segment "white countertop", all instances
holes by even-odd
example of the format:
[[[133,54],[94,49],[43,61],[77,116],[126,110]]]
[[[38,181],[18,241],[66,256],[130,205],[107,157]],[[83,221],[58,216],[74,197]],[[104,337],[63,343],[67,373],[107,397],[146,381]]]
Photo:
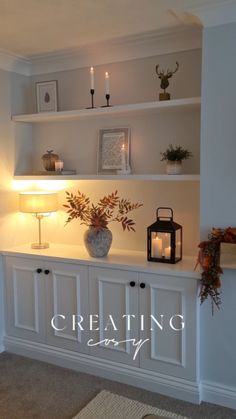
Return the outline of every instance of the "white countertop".
[[[200,278],[199,270],[193,271],[196,264],[196,257],[192,257],[188,256],[183,258],[183,260],[175,264],[158,263],[154,262],[148,262],[147,259],[146,252],[138,251],[132,251],[117,249],[111,249],[108,256],[104,258],[93,258],[89,256],[85,248],[81,246],[58,244],[50,244],[49,249],[31,249],[30,244],[26,244],[2,250],[2,254],[5,255],[25,257],[39,257],[44,259],[53,258],[61,262],[84,264],[101,267],[111,267],[113,268],[160,274],[175,276],[181,276],[198,279]]]

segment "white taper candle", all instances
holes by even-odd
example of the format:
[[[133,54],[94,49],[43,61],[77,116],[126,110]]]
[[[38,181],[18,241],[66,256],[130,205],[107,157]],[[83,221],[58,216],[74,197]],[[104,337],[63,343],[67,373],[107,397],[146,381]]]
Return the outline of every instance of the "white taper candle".
[[[107,72],[105,72],[105,93],[106,95],[110,93],[109,88],[109,73]]]
[[[90,84],[91,90],[93,89],[94,91],[94,69],[92,66],[90,69]]]

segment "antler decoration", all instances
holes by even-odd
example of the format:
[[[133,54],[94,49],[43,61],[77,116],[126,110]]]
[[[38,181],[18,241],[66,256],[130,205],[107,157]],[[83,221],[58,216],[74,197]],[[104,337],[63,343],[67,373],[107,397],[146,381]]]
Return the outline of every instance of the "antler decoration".
[[[162,69],[163,70],[159,71],[159,65],[160,64],[156,65],[156,72],[158,76],[161,81],[161,85],[159,86],[165,91],[162,93],[160,93],[159,98],[161,100],[169,100],[170,98],[170,94],[166,92],[166,90],[169,85],[169,78],[170,78],[178,71],[179,67],[179,63],[177,61],[176,64],[176,68],[173,70],[169,70],[168,68],[166,72]]]

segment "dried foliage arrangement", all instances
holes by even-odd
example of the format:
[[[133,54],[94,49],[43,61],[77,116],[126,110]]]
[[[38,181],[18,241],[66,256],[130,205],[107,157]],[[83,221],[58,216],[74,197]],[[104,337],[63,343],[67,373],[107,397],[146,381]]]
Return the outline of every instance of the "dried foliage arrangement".
[[[68,223],[75,219],[80,219],[81,224],[98,229],[107,229],[109,223],[114,222],[121,223],[123,231],[135,231],[134,227],[135,223],[132,219],[128,218],[127,214],[136,209],[140,208],[144,204],[138,203],[133,203],[128,199],[120,198],[117,191],[107,195],[100,199],[96,205],[90,203],[90,199],[84,194],[79,191],[75,194],[66,192],[66,198],[67,202],[64,206],[67,210],[68,215],[67,223]]]
[[[224,242],[225,243],[236,243],[236,228],[226,228],[228,229],[213,228],[209,236],[209,240],[203,241],[199,244],[199,251],[197,263],[201,265],[202,271],[200,285],[200,291],[199,295],[201,304],[209,297],[211,298],[212,306],[212,314],[214,311],[214,306],[216,306],[219,310],[221,302],[221,294],[220,290],[221,284],[220,276],[223,272],[220,263],[220,244]]]

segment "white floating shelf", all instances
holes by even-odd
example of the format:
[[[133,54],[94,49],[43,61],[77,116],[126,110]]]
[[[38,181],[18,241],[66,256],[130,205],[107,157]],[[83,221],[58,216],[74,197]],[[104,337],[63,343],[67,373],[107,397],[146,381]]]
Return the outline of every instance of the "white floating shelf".
[[[177,175],[155,174],[142,174],[120,175],[104,175],[88,174],[66,175],[57,175],[59,176],[52,175],[46,176],[48,175],[32,175],[28,174],[26,175],[15,175],[14,178],[16,180],[110,180],[114,181],[118,180],[143,181],[175,181],[173,182],[180,181],[200,181],[200,175],[193,174]]]
[[[201,97],[196,97],[192,98],[177,99],[166,101],[161,101],[138,103],[125,105],[121,105],[104,108],[99,107],[92,109],[86,109],[66,111],[53,112],[19,115],[13,115],[12,120],[16,122],[34,123],[38,123],[58,121],[76,120],[80,119],[115,116],[124,116],[129,113],[133,113],[134,114],[142,112],[150,112],[167,111],[175,109],[200,108],[201,101]]]

